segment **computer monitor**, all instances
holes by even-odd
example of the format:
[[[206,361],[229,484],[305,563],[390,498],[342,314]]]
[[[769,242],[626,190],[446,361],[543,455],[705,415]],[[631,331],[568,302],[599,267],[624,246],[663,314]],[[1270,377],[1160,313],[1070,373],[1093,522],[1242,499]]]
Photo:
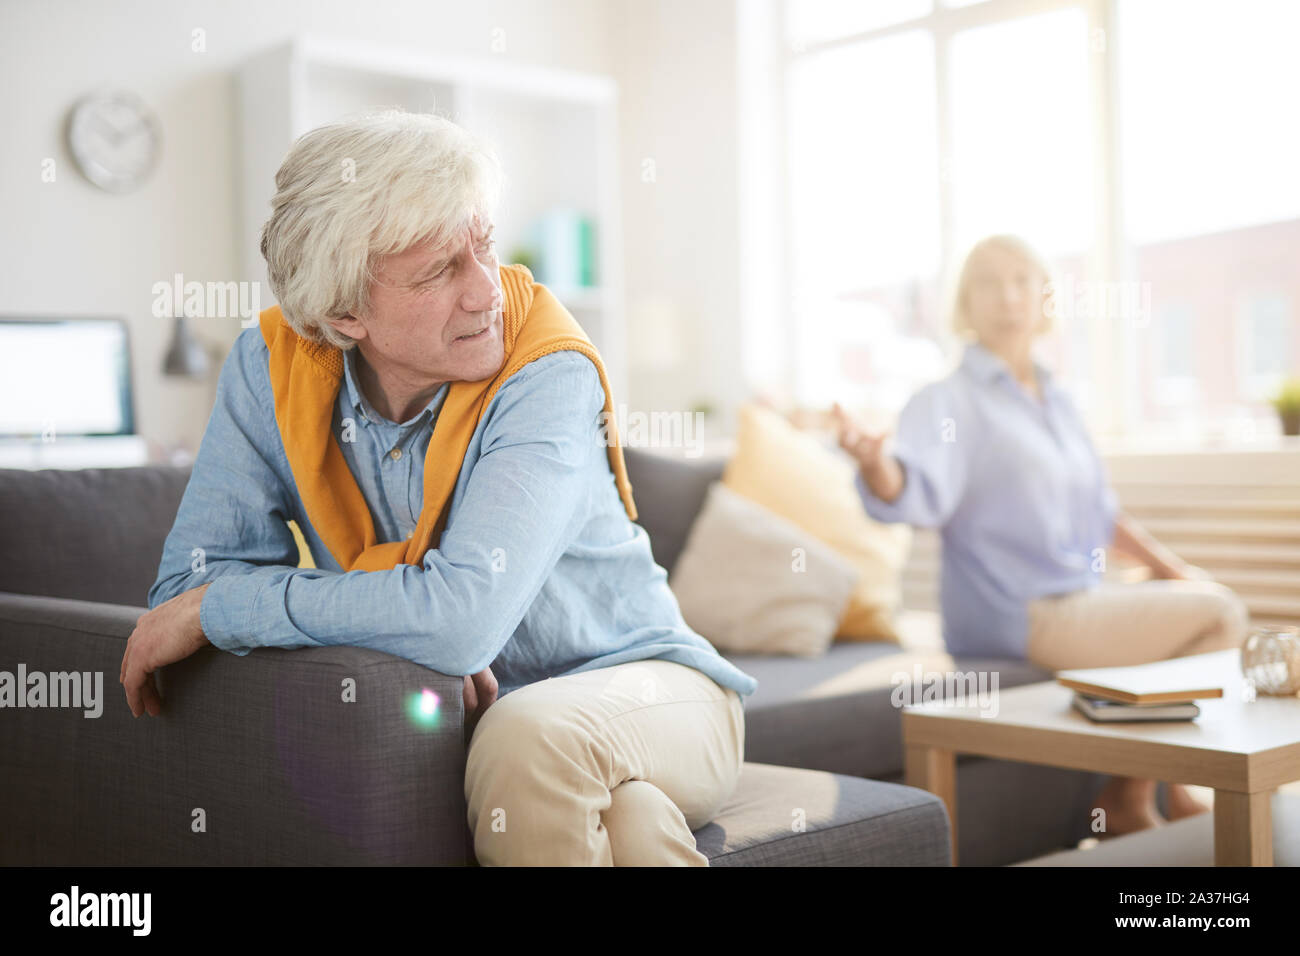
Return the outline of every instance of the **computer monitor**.
[[[39,318],[0,316],[0,438],[43,438],[47,441],[65,437],[131,435],[135,430],[134,401],[127,325],[120,318]]]

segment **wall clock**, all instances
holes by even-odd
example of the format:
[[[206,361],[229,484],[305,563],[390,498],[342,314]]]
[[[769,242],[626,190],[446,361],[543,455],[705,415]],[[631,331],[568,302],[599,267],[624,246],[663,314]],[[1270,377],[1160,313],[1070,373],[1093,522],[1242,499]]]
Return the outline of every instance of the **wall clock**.
[[[89,95],[74,104],[68,118],[67,139],[70,152],[80,172],[93,184],[112,193],[128,193],[142,184],[155,168],[160,155],[162,142],[161,125],[152,111],[134,94],[124,91],[108,91]]]

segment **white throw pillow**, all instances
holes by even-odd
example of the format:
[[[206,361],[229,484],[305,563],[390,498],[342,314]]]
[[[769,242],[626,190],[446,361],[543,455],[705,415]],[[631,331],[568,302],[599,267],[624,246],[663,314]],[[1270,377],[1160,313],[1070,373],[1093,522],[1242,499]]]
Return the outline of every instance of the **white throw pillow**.
[[[823,654],[831,643],[842,615],[858,583],[861,571],[834,549],[791,522],[726,487],[720,481],[712,483],[669,580],[687,624],[721,650],[735,653],[780,654],[813,657]]]

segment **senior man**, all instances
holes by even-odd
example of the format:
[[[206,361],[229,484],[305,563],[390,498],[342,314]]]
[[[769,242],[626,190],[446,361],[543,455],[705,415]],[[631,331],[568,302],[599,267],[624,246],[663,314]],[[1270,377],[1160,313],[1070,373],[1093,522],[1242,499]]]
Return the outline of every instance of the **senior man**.
[[[744,699],[758,685],[686,625],[637,516],[612,418],[613,402],[601,357],[573,318],[524,266],[498,265],[491,224],[501,191],[501,168],[490,146],[442,117],[386,109],[315,130],[297,140],[281,167],[261,246],[278,304],[240,335],[220,374],[217,399],[143,616],[128,641],[120,675],[133,715],[161,711],[152,673],[208,644],[241,656],[254,647],[363,646],[396,655],[450,675],[463,675],[472,730],[464,785],[476,855],[482,864],[708,865],[692,837],[734,790],[744,757]],[[301,569],[288,519],[296,520],[318,566]]]

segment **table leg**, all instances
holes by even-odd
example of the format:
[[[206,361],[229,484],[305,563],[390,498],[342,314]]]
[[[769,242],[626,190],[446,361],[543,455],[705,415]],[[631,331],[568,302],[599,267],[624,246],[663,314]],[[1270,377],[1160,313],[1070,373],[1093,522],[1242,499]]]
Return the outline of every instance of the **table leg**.
[[[921,745],[905,745],[904,781],[907,785],[923,789],[936,795],[942,800],[948,812],[951,830],[951,845],[952,865],[957,867],[957,832],[955,751]]]
[[[1214,849],[1216,866],[1273,866],[1271,804],[1272,790],[1247,793],[1216,789],[1214,800]]]

